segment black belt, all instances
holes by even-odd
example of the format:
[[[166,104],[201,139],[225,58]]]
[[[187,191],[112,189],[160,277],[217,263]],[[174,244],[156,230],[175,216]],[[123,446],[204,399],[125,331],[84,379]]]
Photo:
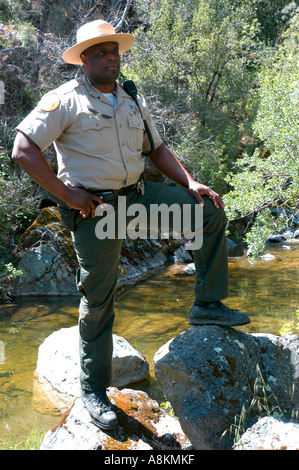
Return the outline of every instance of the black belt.
[[[104,202],[108,202],[113,200],[117,198],[118,196],[122,196],[126,195],[133,189],[137,188],[138,182],[137,183],[122,188],[118,190],[91,190],[87,190],[90,194],[95,195],[101,198]]]

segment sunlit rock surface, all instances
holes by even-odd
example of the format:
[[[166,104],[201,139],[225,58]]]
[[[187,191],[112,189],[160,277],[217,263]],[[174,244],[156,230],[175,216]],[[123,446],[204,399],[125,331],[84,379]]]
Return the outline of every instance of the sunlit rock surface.
[[[35,376],[39,383],[41,388],[48,397],[49,400],[60,409],[65,410],[73,401],[76,397],[80,396],[80,386],[79,377],[80,371],[79,352],[78,348],[79,344],[79,332],[78,325],[70,328],[64,328],[51,334],[39,347],[37,364]],[[142,381],[147,379],[149,374],[149,365],[144,356],[135,349],[123,338],[113,334],[112,380],[112,385],[118,387],[125,387]]]

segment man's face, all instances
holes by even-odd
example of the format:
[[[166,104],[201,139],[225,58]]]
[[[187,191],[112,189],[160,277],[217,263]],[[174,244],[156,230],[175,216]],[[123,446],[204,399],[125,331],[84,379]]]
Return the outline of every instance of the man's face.
[[[114,42],[106,42],[92,46],[86,50],[80,55],[87,75],[94,86],[105,92],[109,87],[113,91],[115,83],[120,71],[120,60],[118,44]]]

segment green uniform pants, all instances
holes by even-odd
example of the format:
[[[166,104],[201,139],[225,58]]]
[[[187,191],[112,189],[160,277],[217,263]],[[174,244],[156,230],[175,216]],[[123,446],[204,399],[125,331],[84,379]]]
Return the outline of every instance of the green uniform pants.
[[[119,261],[123,239],[114,238],[99,239],[96,234],[96,225],[101,217],[83,219],[79,214],[76,218],[75,229],[72,233],[74,246],[79,263],[77,278],[78,289],[82,296],[79,308],[79,320],[81,371],[80,379],[82,388],[88,391],[98,391],[106,388],[111,385],[111,369],[113,345],[112,340],[112,330],[114,318],[114,292],[117,282]],[[204,197],[205,204],[203,210],[203,243],[202,248],[194,251],[194,260],[196,268],[195,295],[196,300],[214,301],[222,299],[228,296],[228,267],[225,231],[227,221],[225,213],[221,208],[217,209],[209,198]],[[141,204],[149,211],[150,205],[166,203],[169,207],[173,204],[185,205],[189,204],[193,209],[197,202],[184,188],[150,182],[146,182],[144,196],[133,188],[126,196],[127,209],[134,204]],[[115,211],[116,218],[118,209],[116,204]],[[127,216],[127,222],[133,219]]]

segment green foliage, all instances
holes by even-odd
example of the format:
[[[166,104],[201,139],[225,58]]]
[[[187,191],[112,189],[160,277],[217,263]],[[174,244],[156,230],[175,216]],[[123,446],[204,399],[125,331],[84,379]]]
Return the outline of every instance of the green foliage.
[[[23,275],[23,272],[20,270],[18,270],[10,263],[3,265],[0,262],[0,303],[9,301],[11,298],[11,292],[13,288],[13,285],[14,279]]]
[[[294,321],[288,322],[283,325],[279,331],[279,334],[282,336],[288,334],[299,334],[299,306],[296,311],[296,320]]]
[[[160,403],[160,408],[161,408],[167,413],[172,416],[174,416],[174,412],[170,402],[167,400],[164,402]]]
[[[182,2],[178,0],[156,0],[151,2],[145,1],[137,1],[139,16],[144,24],[135,32],[137,39],[137,46],[131,51],[129,64],[125,70],[125,74],[134,79],[149,98],[159,129],[167,144],[171,146],[195,177],[221,192],[226,190],[225,176],[227,171],[231,169],[237,153],[239,144],[243,136],[252,135],[252,123],[254,119],[258,101],[257,88],[257,75],[260,65],[266,56],[266,47],[259,39],[261,27],[257,17],[259,1],[253,0],[246,2],[239,1],[189,0]]]
[[[267,233],[272,227],[265,228],[271,219],[265,209],[279,207],[296,210],[298,175],[297,163],[298,109],[298,23],[295,13],[298,8],[298,1],[279,0],[155,0],[135,0],[122,24],[129,29],[138,23],[138,28],[134,31],[137,41],[123,66],[123,77],[135,80],[141,92],[145,93],[162,138],[172,148],[194,177],[222,194],[232,190],[226,197],[229,219],[246,218],[246,228],[251,226],[257,214],[261,213],[248,239],[252,253],[260,253]],[[69,2],[36,0],[3,0],[0,4],[0,19],[7,26],[0,48],[10,49],[12,62],[7,61],[1,69],[6,86],[6,100],[0,111],[0,129],[1,146],[8,152],[13,142],[15,125],[33,106],[41,94],[73,76],[74,69],[64,64],[61,58],[62,51],[72,43],[75,29],[82,23],[102,16],[117,24],[120,12],[113,11],[110,1],[99,2],[95,0]],[[37,206],[32,185],[24,176],[16,175],[6,161],[7,169],[0,177],[1,202],[0,215],[1,251],[14,244],[14,239],[30,222],[35,215]],[[256,147],[262,140],[271,153],[266,159]],[[21,73],[9,74],[12,65],[20,67]],[[23,45],[21,61],[16,60],[19,47]],[[258,237],[260,246],[254,248],[254,239]],[[282,36],[287,24],[290,28]],[[234,238],[242,235],[234,231]],[[254,131],[258,138],[253,139]]]
[[[15,278],[23,275],[23,272],[21,270],[17,270],[12,264],[13,263],[9,263],[5,265],[5,266],[7,273],[6,275],[11,278]]]
[[[235,166],[235,174],[231,173],[226,180],[234,188],[225,198],[230,219],[245,217],[256,220],[247,238],[250,251],[255,259],[262,253],[264,244],[269,234],[282,227],[281,220],[277,219],[273,210],[279,208],[294,214],[298,208],[299,196],[299,108],[298,83],[299,57],[294,51],[298,51],[299,39],[298,31],[299,25],[299,16],[295,16],[289,29],[284,36],[284,40],[276,54],[270,68],[266,66],[261,75],[260,102],[256,119],[253,127],[260,140],[264,142],[268,150],[266,154],[257,149],[251,157],[246,156],[238,161]],[[265,211],[266,208],[272,208],[272,214]],[[286,218],[283,225],[288,226]]]
[[[2,0],[0,3],[0,20],[4,22],[5,24],[8,22],[9,14],[9,5],[7,0]]]
[[[28,431],[27,436],[23,441],[19,441],[13,436],[10,441],[4,441],[0,439],[0,450],[19,450],[17,451],[26,450],[39,450],[44,438],[45,434],[45,429],[35,430]]]
[[[264,250],[265,244],[269,237],[279,232],[285,225],[285,220],[282,218],[275,219],[277,218],[272,217],[270,210],[265,209],[258,213],[256,217],[254,225],[248,233],[246,233],[245,238],[249,248],[249,254],[252,260],[256,260],[260,257]]]
[[[140,14],[145,24],[136,32],[138,46],[130,55],[130,65],[125,72],[136,80],[147,96],[153,96],[151,102],[160,131],[166,141],[182,159],[194,177],[221,192],[226,192],[227,185],[232,190],[226,197],[229,219],[247,218],[245,231],[256,222],[246,237],[252,259],[256,259],[262,252],[268,236],[278,231],[287,223],[272,216],[269,209],[278,207],[295,211],[298,198],[298,95],[298,32],[296,16],[292,17],[297,7],[282,1],[268,2],[258,0],[229,2],[208,0],[180,2],[176,0],[156,0],[149,6],[148,2],[138,2]],[[242,137],[256,137],[252,149],[242,149],[241,159],[235,160]],[[289,28],[283,37],[283,43],[276,52],[267,44],[273,44],[288,20]],[[265,145],[269,153],[262,152]]]
[[[34,26],[29,23],[24,23],[22,24],[16,25],[17,28],[19,32],[20,36],[21,45],[24,47],[31,47],[35,45],[37,40],[37,30]]]
[[[39,198],[31,181],[22,171],[19,176],[14,172],[10,166],[10,162],[8,157],[3,154],[0,157],[0,259],[5,257],[11,246],[17,242],[18,238],[33,221],[38,213]]]

